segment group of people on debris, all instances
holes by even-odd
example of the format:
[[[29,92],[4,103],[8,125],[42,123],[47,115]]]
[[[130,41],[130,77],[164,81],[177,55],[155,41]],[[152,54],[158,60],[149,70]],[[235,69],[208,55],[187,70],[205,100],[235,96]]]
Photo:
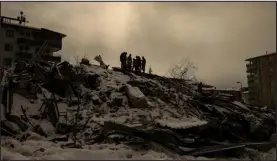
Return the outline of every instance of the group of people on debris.
[[[121,67],[123,70],[134,71],[137,73],[137,72],[141,72],[141,70],[144,74],[145,72],[146,60],[142,55],[142,59],[140,56],[136,56],[135,58],[132,58],[132,56],[130,53],[127,57],[127,52],[123,52],[122,54],[121,52],[120,59],[121,63]]]

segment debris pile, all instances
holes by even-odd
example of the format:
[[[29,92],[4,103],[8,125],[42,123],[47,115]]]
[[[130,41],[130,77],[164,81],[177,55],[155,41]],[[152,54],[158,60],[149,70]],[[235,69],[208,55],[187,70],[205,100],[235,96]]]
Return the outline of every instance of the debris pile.
[[[5,114],[5,118],[1,118],[1,135],[12,137],[22,142],[26,141],[35,134],[52,142],[64,142],[60,147],[65,148],[82,148],[89,145],[113,143],[118,144],[125,144],[137,150],[148,149],[159,149],[167,154],[172,153],[179,156],[188,156],[225,157],[242,158],[252,149],[259,151],[268,151],[275,146],[276,131],[275,127],[275,112],[271,109],[258,107],[232,101],[228,96],[217,94],[206,94],[198,93],[194,82],[162,77],[143,73],[137,74],[130,72],[122,71],[118,68],[113,68],[114,71],[91,64],[85,58],[80,65],[73,66],[66,62],[62,62],[58,64],[45,63],[31,63],[19,62],[14,69],[4,70],[1,82],[1,109]],[[104,65],[99,58],[100,64]]]

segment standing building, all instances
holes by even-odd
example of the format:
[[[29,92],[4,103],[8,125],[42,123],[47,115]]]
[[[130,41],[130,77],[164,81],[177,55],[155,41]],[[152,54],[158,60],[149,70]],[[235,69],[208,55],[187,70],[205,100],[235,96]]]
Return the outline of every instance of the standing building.
[[[274,53],[268,54],[256,57],[251,58],[246,60],[248,63],[246,64],[247,72],[248,85],[249,97],[249,103],[254,105],[263,106],[267,106],[273,108],[275,107],[276,103],[276,52]]]
[[[1,51],[5,50],[4,49],[4,45],[2,40],[4,36],[2,26],[2,22],[0,21],[0,70],[2,66],[2,62],[1,64],[2,61],[1,56],[3,53]],[[2,9],[1,11],[2,8],[2,4],[0,0],[0,20],[2,19]],[[1,69],[0,71],[0,79],[1,77]]]
[[[19,60],[34,61],[36,55],[39,53],[41,59],[46,61],[50,61],[61,62],[61,56],[54,56],[53,53],[58,51],[62,49],[62,40],[66,35],[48,29],[42,28],[31,27],[24,24],[28,22],[22,12],[21,12],[19,17],[15,18],[1,16],[0,23],[0,37],[1,35],[0,42],[0,67],[7,67],[12,65],[15,60]]]

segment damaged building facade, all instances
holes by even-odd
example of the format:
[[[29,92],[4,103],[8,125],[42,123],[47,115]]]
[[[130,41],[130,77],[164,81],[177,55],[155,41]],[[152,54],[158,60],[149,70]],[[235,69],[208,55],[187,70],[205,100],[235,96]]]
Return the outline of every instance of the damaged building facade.
[[[276,103],[276,53],[270,53],[272,54],[268,54],[256,57],[250,58],[245,61],[249,62],[246,64],[247,72],[248,87],[249,93],[249,103],[254,105],[263,106],[267,106],[273,108],[275,107]]]
[[[55,56],[54,53],[62,49],[62,40],[66,35],[48,29],[42,28],[31,27],[24,24],[28,22],[21,11],[21,16],[16,18],[6,17],[1,15],[0,24],[0,37],[1,35],[0,43],[1,47],[0,48],[0,67],[8,67],[12,65],[14,61],[19,60],[32,61],[36,59],[36,55],[40,55],[41,60],[60,62],[61,60],[61,56]]]

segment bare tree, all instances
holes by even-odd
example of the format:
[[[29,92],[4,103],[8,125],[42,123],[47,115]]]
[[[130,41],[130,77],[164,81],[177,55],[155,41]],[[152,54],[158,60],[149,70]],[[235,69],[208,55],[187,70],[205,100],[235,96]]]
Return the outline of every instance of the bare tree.
[[[152,74],[153,71],[152,70],[151,65],[149,68],[149,74]]]
[[[186,59],[183,59],[178,63],[171,66],[167,72],[166,75],[168,77],[185,80],[187,82],[193,82],[197,80],[194,73],[197,68],[194,64],[189,58],[184,58]],[[178,112],[183,113],[185,114],[184,110],[187,110],[187,100],[184,100],[183,95],[182,93],[184,92],[188,94],[192,94],[192,89],[190,86],[190,84],[187,84],[184,86],[178,83],[177,86],[179,88],[176,88],[177,91],[176,106],[178,110]]]
[[[195,63],[191,62],[188,58],[182,60],[177,64],[172,65],[170,69],[168,71],[166,75],[173,78],[188,80],[196,80],[195,74],[194,73],[197,68],[194,64]]]

